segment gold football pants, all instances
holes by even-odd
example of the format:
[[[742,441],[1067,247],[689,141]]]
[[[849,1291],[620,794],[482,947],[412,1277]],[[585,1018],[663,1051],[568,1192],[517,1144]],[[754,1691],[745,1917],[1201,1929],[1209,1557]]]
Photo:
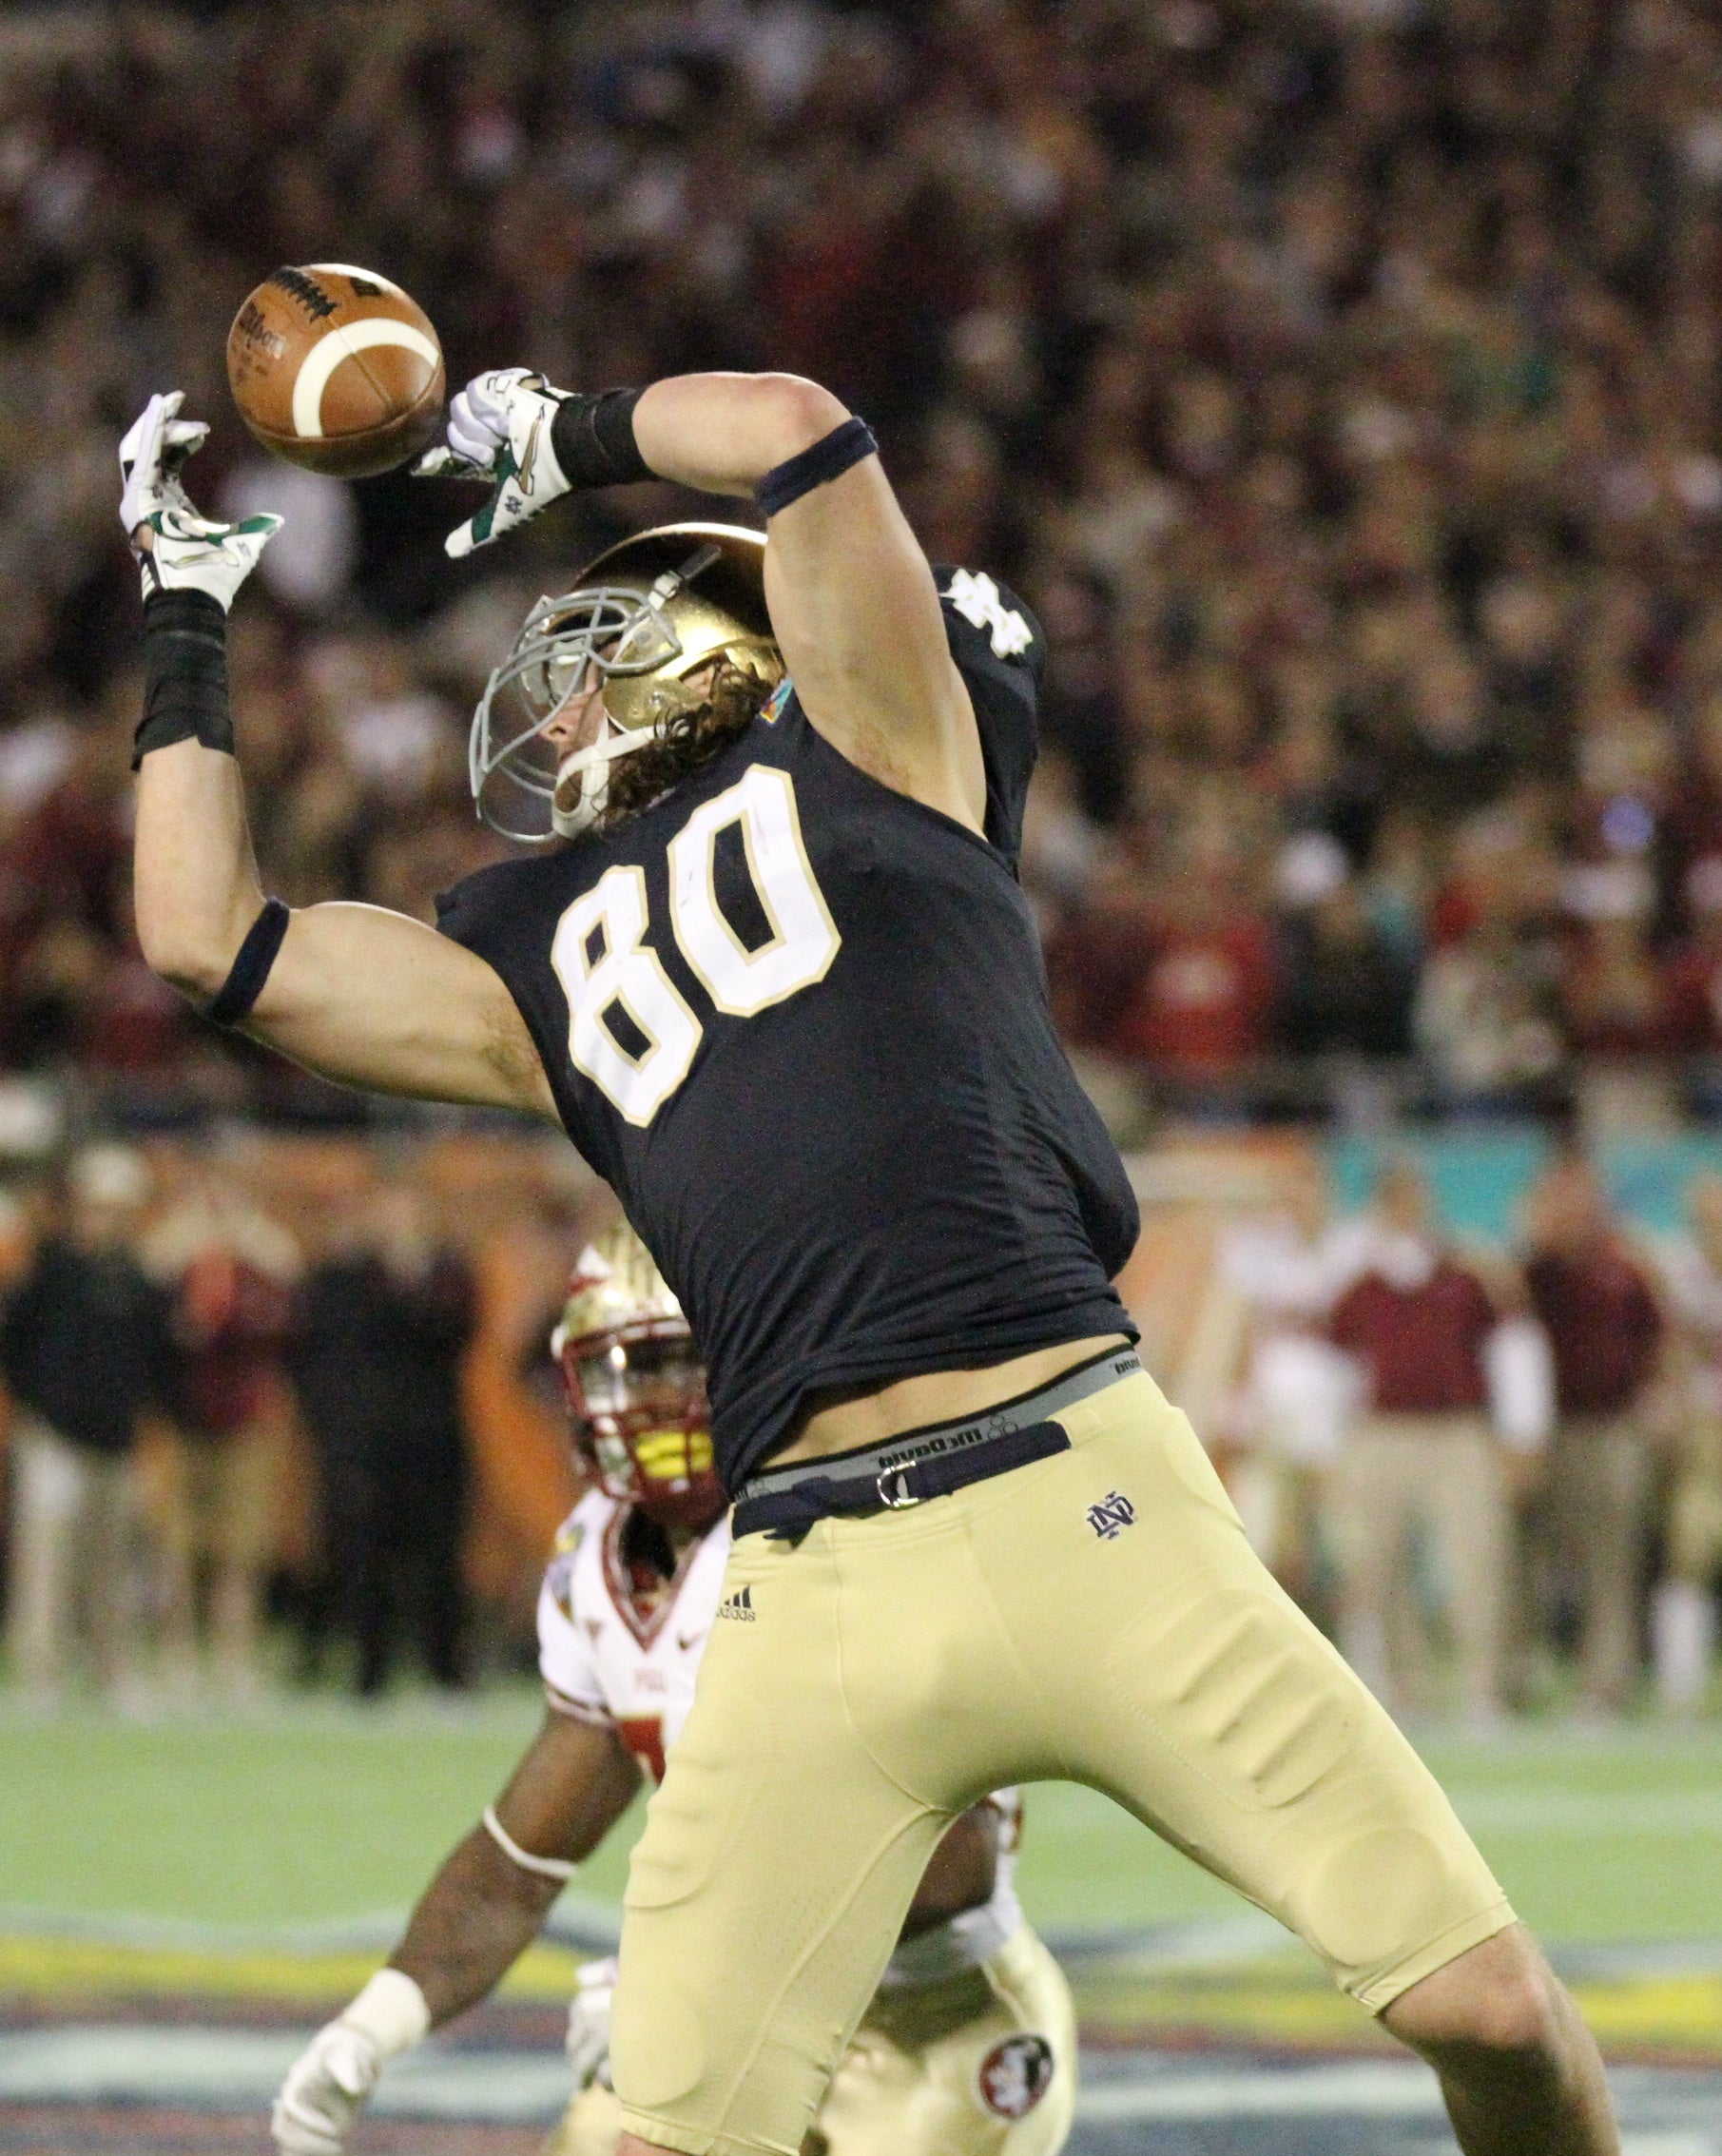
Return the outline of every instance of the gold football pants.
[[[1436,1784],[1389,1718],[1257,1561],[1195,1435],[1145,1375],[1132,1375],[1060,1414],[1072,1449],[915,1507],[866,1520],[822,1520],[797,1547],[754,1534],[734,1545],[693,1708],[631,1860],[612,2026],[612,2071],[630,2130],[687,2156],[796,2155],[885,1965],[919,1878],[950,1820],[995,1787],[1057,1777],[1095,1786],[1306,1939],[1345,1991],[1377,2012],[1412,1984],[1513,1921],[1511,1909]]]
[[[1033,1933],[1024,1927],[981,1968],[930,1987],[881,1994],[874,2000],[840,2064],[804,2146],[806,2156],[1055,2156],[1069,2135],[1075,2092],[1076,2033],[1070,1990],[1054,1960]],[[622,2129],[622,2104],[610,2090],[596,2084],[576,2095],[542,2156],[614,2156]]]

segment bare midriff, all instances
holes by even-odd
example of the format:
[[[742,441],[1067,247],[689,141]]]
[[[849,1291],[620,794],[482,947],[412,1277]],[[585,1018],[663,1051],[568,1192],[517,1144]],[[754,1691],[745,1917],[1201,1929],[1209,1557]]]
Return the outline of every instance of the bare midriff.
[[[1042,1388],[1068,1369],[1113,1348],[1129,1345],[1123,1334],[1111,1334],[1065,1342],[981,1369],[919,1373],[818,1408],[790,1443],[770,1457],[772,1465],[820,1457],[882,1442],[910,1430],[961,1419]]]

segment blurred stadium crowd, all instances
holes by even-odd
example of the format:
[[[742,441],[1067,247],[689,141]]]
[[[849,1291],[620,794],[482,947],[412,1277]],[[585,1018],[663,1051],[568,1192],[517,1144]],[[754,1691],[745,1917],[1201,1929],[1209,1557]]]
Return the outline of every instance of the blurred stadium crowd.
[[[629,519],[678,506],[666,491],[603,502],[456,577],[436,549],[450,499],[401,478],[346,491],[248,456],[221,376],[230,310],[270,262],[330,257],[374,262],[408,285],[440,325],[452,377],[525,357],[570,384],[636,381],[689,364],[785,365],[824,379],[871,418],[933,554],[1002,571],[1039,610],[1053,643],[1030,868],[1069,1036],[1174,1099],[1320,1107],[1322,1067],[1399,1059],[1419,1100],[1542,1104],[1622,1062],[1705,1107],[1722,1031],[1722,461],[1719,452],[1722,37],[1710,10],[1674,0],[969,0],[866,9],[788,0],[543,8],[413,0],[384,9],[265,7],[10,11],[0,126],[0,1049],[13,1063],[185,1070],[217,1053],[138,965],[126,924],[123,735],[134,713],[132,575],[113,520],[113,439],[148,388],[177,382],[216,424],[202,494],[289,515],[239,637],[239,710],[267,881],[290,899],[355,890],[414,909],[486,852],[460,787],[461,719],[524,604]]]
[[[209,1116],[338,1125],[359,1105],[203,1027],[143,966],[128,922],[127,744],[138,708],[135,573],[116,524],[115,442],[148,391],[178,385],[215,430],[192,479],[201,502],[287,514],[233,628],[236,712],[264,884],[292,902],[353,894],[415,912],[495,850],[466,798],[465,718],[528,606],[625,529],[709,507],[664,487],[585,500],[455,569],[440,552],[462,497],[397,476],[349,489],[258,457],[228,401],[222,355],[233,308],[277,262],[357,261],[399,280],[438,324],[452,379],[526,359],[568,386],[605,387],[694,366],[788,367],[822,379],[871,420],[929,553],[1004,576],[1039,612],[1051,647],[1024,862],[1065,1036],[1126,1143],[1170,1110],[1242,1120],[1390,1109],[1671,1118],[1722,1110],[1722,25],[1696,0],[681,0],[134,5],[0,16],[0,1070],[64,1081],[79,1115],[119,1113],[142,1148],[87,1152],[23,1199],[6,1234],[13,1672],[51,1689],[80,1636],[105,1681],[133,1680],[103,1598],[72,1624],[88,1537],[116,1539],[168,1682],[192,1683],[198,1595],[223,1682],[254,1682],[257,1597],[284,1577],[313,1662],[331,1629],[354,1635],[359,1683],[380,1685],[409,1597],[433,1676],[466,1667],[460,1579],[516,1620],[567,1482],[541,1345],[584,1205],[535,1149],[476,1135],[411,1139],[392,1166],[339,1136],[190,1135]],[[1512,1262],[1449,1249],[1403,1174],[1366,1221],[1328,1226],[1312,1186],[1225,1237],[1213,1273],[1232,1331],[1211,1425],[1248,1524],[1286,1579],[1398,1704],[1428,1704],[1422,1631],[1446,1624],[1464,1710],[1480,1722],[1569,1682],[1598,1716],[1626,1704],[1648,1656],[1670,1708],[1702,1697],[1722,1546],[1722,1196],[1699,1186],[1679,1249],[1635,1246],[1577,1158],[1550,1173]],[[73,1251],[116,1364],[99,1433],[38,1373],[44,1268]],[[342,1372],[413,1335],[425,1382],[341,1451]],[[405,1544],[389,1543],[391,1466],[418,1448],[442,1461]]]

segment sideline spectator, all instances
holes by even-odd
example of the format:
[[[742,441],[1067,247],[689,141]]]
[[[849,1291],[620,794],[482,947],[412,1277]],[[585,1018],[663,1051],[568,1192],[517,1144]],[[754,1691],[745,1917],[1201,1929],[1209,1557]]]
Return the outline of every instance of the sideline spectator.
[[[1348,1281],[1360,1245],[1356,1228],[1330,1224],[1320,1172],[1302,1163],[1286,1170],[1284,1200],[1229,1229],[1218,1248],[1222,1278],[1242,1302],[1246,1333],[1241,1382],[1226,1419],[1245,1450],[1228,1484],[1253,1545],[1292,1597],[1312,1613],[1320,1606],[1323,1563],[1331,1559],[1325,1531],[1333,1476],[1359,1391],[1357,1365],[1327,1338],[1328,1312]]]
[[[53,1219],[0,1320],[0,1365],[14,1398],[9,1638],[15,1678],[29,1696],[52,1700],[82,1664],[108,1692],[123,1698],[134,1665],[131,1645],[137,1619],[135,1541],[139,1519],[133,1457],[141,1417],[160,1400],[161,1339],[156,1303],[128,1244],[150,1188],[145,1162],[129,1149],[103,1144],[84,1150],[70,1162]]]
[[[459,1386],[460,1365],[474,1324],[474,1285],[464,1259],[436,1239],[427,1196],[406,1180],[394,1180],[361,1193],[303,1283],[291,1366],[303,1415],[319,1455],[329,1564],[358,1648],[358,1690],[367,1698],[380,1691],[389,1679],[403,1621],[435,1683],[452,1687],[464,1681],[464,1596],[459,1561],[468,1471]]]
[[[144,1238],[140,1253],[145,1272],[164,1296],[166,1311],[165,1394],[170,1424],[168,1472],[160,1508],[164,1649],[180,1689],[197,1689],[201,1571],[207,1569],[207,1626],[216,1680],[228,1697],[245,1698],[259,1688],[258,1630],[261,1594],[274,1545],[279,1425],[283,1403],[281,1358],[288,1338],[300,1256],[290,1235],[245,1197],[232,1167],[199,1161],[171,1207]]]
[[[1668,1505],[1665,1568],[1652,1601],[1652,1650],[1659,1704],[1666,1713],[1688,1716],[1701,1705],[1711,1678],[1717,1640],[1716,1582],[1722,1567],[1722,1177],[1708,1175],[1695,1178],[1687,1196],[1691,1234],[1669,1253],[1667,1271],[1671,1298],[1680,1325],[1681,1409]]]
[[[1658,1368],[1665,1326],[1647,1265],[1633,1252],[1588,1161],[1571,1154],[1554,1162],[1532,1194],[1527,1210],[1528,1253],[1522,1268],[1531,1304],[1550,1338],[1556,1376],[1558,1420],[1548,1485],[1548,1510],[1556,1578],[1576,1589],[1580,1609],[1579,1664],[1584,1705],[1596,1715],[1617,1715],[1629,1702],[1639,1666],[1639,1590],[1654,1477],[1653,1443],[1647,1421],[1650,1389]]]
[[[1509,1486],[1500,1446],[1490,1427],[1486,1350],[1497,1324],[1497,1308],[1478,1272],[1443,1245],[1433,1225],[1429,1189],[1416,1165],[1400,1158],[1381,1173],[1368,1244],[1359,1258],[1359,1274],[1333,1308],[1330,1337],[1362,1365],[1368,1408],[1345,1440],[1337,1471],[1335,1507],[1342,1574],[1340,1638],[1346,1658],[1394,1712],[1428,1704],[1428,1660],[1417,1593],[1413,1539],[1425,1534],[1433,1544],[1458,1659],[1463,1712],[1473,1726],[1488,1727],[1500,1718],[1512,1536]]]

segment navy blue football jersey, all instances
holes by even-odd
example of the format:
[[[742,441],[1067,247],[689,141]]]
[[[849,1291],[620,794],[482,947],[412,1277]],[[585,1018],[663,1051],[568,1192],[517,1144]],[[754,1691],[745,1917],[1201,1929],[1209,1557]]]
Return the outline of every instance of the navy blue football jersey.
[[[1015,872],[1035,742],[1041,640],[1028,611],[986,576],[938,573],[950,644],[976,708],[988,779],[985,838],[872,779],[818,734],[785,684],[743,736],[621,829],[475,873],[441,903],[438,924],[503,977],[532,1030],[570,1137],[613,1190],[682,1302],[707,1365],[718,1469],[731,1489],[789,1438],[811,1395],[939,1369],[982,1366],[1072,1338],[1136,1331],[1110,1282],[1132,1250],[1139,1219],[1121,1160],[1064,1056],[1050,1017],[1037,933]]]

